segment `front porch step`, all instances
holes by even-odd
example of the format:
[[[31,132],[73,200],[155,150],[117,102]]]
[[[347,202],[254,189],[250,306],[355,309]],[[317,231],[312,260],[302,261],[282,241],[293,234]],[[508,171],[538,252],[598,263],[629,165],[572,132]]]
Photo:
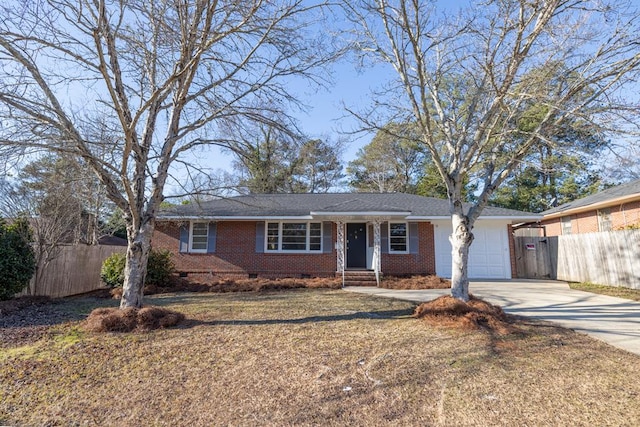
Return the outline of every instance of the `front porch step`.
[[[344,286],[377,286],[376,278],[374,270],[351,270],[349,271],[345,271],[344,276]]]

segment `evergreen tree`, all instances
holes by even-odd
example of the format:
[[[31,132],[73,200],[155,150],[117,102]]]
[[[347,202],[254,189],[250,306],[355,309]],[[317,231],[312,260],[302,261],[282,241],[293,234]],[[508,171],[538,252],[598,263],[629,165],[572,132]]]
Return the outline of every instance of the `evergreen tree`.
[[[416,185],[425,164],[425,154],[415,134],[414,124],[406,123],[389,123],[384,128],[380,129],[369,144],[358,150],[356,159],[350,162],[347,167],[347,173],[350,187],[356,191],[365,192],[393,192],[416,193]]]
[[[28,284],[35,271],[36,266],[34,253],[30,243],[31,239],[31,232],[29,228],[28,221],[24,218],[19,218],[9,225],[0,217],[0,300],[10,299],[16,294],[22,291]]]

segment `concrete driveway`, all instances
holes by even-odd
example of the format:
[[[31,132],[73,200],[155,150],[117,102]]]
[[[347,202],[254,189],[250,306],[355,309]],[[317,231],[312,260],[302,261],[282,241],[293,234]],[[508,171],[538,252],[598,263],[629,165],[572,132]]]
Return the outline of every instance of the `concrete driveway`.
[[[471,281],[469,292],[478,297],[500,306],[507,312],[553,322],[562,326],[591,335],[612,345],[640,355],[640,303],[624,299],[571,290],[566,283],[555,281],[517,280],[503,281],[494,280],[490,281]],[[449,290],[392,290],[373,287],[348,287],[344,290],[417,302],[427,301],[449,293]]]

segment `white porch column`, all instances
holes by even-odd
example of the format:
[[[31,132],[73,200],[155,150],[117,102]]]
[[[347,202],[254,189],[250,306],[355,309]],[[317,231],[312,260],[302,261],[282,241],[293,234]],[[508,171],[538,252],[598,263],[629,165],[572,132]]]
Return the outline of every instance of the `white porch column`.
[[[345,255],[344,250],[345,246],[344,223],[343,221],[336,221],[337,231],[337,246],[336,250],[337,256],[337,266],[338,272],[342,273],[342,285],[344,288],[345,262]]]
[[[381,243],[380,226],[381,222],[378,218],[373,221],[374,240],[373,238],[373,255],[372,262],[377,284],[377,286],[380,286],[381,254]]]

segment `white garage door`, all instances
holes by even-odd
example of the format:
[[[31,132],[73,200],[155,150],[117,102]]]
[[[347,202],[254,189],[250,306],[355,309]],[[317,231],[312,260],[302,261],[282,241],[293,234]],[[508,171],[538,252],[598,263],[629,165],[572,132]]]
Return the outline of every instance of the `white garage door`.
[[[478,220],[473,230],[474,240],[470,248],[468,274],[470,279],[486,279],[490,278],[511,279],[511,271],[507,224],[502,221]],[[451,245],[448,237],[452,231],[451,222],[434,222],[436,270],[438,276],[451,278]]]

